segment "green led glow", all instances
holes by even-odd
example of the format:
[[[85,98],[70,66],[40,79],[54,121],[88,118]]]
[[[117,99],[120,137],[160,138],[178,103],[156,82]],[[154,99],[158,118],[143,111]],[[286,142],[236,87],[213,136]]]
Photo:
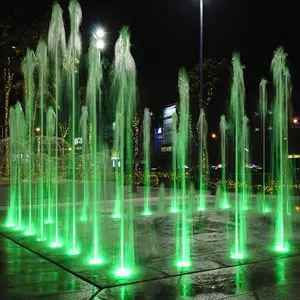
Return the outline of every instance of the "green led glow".
[[[120,219],[121,218],[121,214],[120,213],[117,213],[113,214],[112,218],[116,219]]]
[[[248,198],[246,185],[250,183],[249,172],[247,172],[245,167],[249,162],[249,152],[244,150],[249,148],[249,121],[245,114],[245,90],[243,69],[244,68],[241,63],[239,54],[234,54],[232,61],[233,72],[231,93],[230,108],[231,113],[230,118],[232,125],[232,129],[233,139],[235,147],[234,151],[235,161],[235,183],[241,182],[245,183],[241,185],[235,184],[234,199],[234,216],[235,220],[234,229],[234,243],[233,247],[234,251],[233,259],[241,259],[246,253],[247,242],[246,237],[247,224],[246,223],[246,212],[244,208],[248,206]]]
[[[35,233],[31,231],[28,231],[26,232],[25,233],[26,236],[31,236],[35,234]]]
[[[263,214],[266,214],[271,213],[271,208],[267,206],[266,206],[263,211]]]
[[[39,238],[35,241],[41,242],[42,241],[46,241],[48,239],[44,238]]]
[[[16,225],[12,223],[8,223],[5,225],[7,228],[11,228],[16,226]]]
[[[150,135],[151,119],[150,112],[148,108],[145,108],[144,112],[143,129],[143,143],[144,165],[144,216],[151,215],[150,194]]]
[[[171,213],[178,213],[180,211],[176,208],[175,208],[171,210]]]
[[[288,252],[289,251],[288,247],[279,245],[277,246],[276,247],[276,251],[282,253]]]
[[[73,249],[69,251],[68,254],[74,256],[80,254],[80,253],[77,249]]]
[[[198,209],[196,210],[201,211],[205,211],[205,208],[203,207],[198,207]]]
[[[131,274],[131,270],[128,268],[122,267],[124,268],[120,268],[115,272],[115,276],[120,277],[129,277]]]
[[[60,242],[54,241],[56,242],[51,243],[50,247],[53,248],[58,248],[62,247],[62,244]]]
[[[14,228],[16,231],[21,231],[25,229],[21,226],[18,226]]]
[[[92,258],[94,259],[90,259],[89,262],[90,265],[98,265],[103,263],[103,260],[100,258]]]
[[[240,253],[236,253],[230,256],[232,257],[230,258],[235,259],[244,259],[244,255]]]
[[[191,265],[192,264],[188,261],[180,261],[177,263],[177,267],[190,267]]]
[[[180,100],[180,116],[177,146],[178,174],[180,178],[180,183],[178,191],[180,194],[180,201],[181,199],[180,207],[181,213],[176,215],[177,222],[176,223],[176,261],[179,261],[179,265],[184,266],[190,265],[190,257],[191,235],[192,230],[190,221],[192,215],[193,197],[194,199],[193,192],[186,193],[187,189],[187,184],[186,171],[185,167],[187,163],[187,157],[189,153],[188,145],[189,141],[188,133],[189,131],[189,116],[190,112],[189,105],[189,86],[187,72],[182,68],[179,72],[178,81]],[[199,207],[205,207],[203,202],[203,206]]]
[[[48,220],[44,223],[47,224],[52,224],[55,223],[51,220]]]
[[[152,214],[152,212],[150,211],[144,211],[142,215],[147,216],[153,215]]]

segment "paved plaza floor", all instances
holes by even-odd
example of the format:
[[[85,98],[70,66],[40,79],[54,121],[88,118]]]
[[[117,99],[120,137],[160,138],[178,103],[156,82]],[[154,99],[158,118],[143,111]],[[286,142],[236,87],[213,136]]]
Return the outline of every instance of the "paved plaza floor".
[[[133,275],[128,278],[119,280],[112,275],[119,255],[114,250],[115,236],[118,231],[118,223],[109,217],[104,222],[105,214],[99,211],[103,223],[99,232],[107,259],[101,266],[91,266],[86,263],[87,254],[90,249],[91,241],[87,237],[90,230],[90,224],[79,224],[77,234],[82,246],[79,256],[68,256],[65,248],[52,250],[46,242],[38,243],[34,237],[29,237],[9,229],[0,229],[0,299],[91,299],[128,300],[217,299],[300,299],[300,234],[297,215],[293,216],[290,247],[288,253],[275,253],[274,248],[274,215],[263,216],[251,211],[247,214],[247,256],[241,261],[231,259],[234,227],[234,211],[227,212],[215,210],[215,196],[208,196],[208,210],[202,213],[195,212],[189,221],[191,226],[190,254],[192,267],[183,269],[177,268],[174,263],[177,239],[174,228],[180,224],[176,215],[168,213],[155,213],[150,217],[141,216],[138,207],[143,207],[142,192],[135,197],[135,206],[137,213],[134,219],[136,264]],[[5,208],[0,214],[2,224],[5,214]],[[151,198],[154,207],[158,198]],[[159,191],[152,190],[153,195]],[[3,202],[1,207],[7,206]],[[65,208],[61,208],[64,215]]]

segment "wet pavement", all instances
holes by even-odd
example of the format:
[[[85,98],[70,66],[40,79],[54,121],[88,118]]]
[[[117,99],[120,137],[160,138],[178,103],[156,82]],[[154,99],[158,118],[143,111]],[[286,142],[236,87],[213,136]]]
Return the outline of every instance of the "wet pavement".
[[[257,262],[233,267],[225,266],[213,270],[174,276],[127,285],[117,286],[109,288],[99,289],[51,263],[26,249],[3,237],[0,237],[0,299],[16,300],[21,299],[41,299],[52,300],[69,299],[128,300],[146,300],[155,299],[169,300],[178,299],[182,300],[189,299],[211,299],[215,300],[220,299],[250,300],[255,299],[269,300],[274,299],[300,299],[300,256],[273,259],[262,262]]]
[[[92,225],[87,221],[81,223],[78,209],[76,236],[81,254],[74,256],[68,255],[71,237],[70,207],[60,207],[61,218],[58,224],[59,233],[62,238],[63,247],[54,249],[50,247],[55,225],[50,223],[44,227],[48,241],[36,242],[37,236],[26,236],[23,232],[4,227],[0,228],[0,299],[105,299],[112,300],[177,299],[181,300],[192,299],[300,299],[300,226],[295,214],[290,218],[291,232],[288,253],[279,253],[274,251],[274,214],[262,215],[257,213],[254,204],[247,214],[247,246],[245,258],[241,261],[230,259],[234,242],[234,210],[220,211],[215,209],[214,198],[208,197],[208,210],[200,213],[195,210],[189,219],[190,253],[191,267],[182,269],[176,266],[176,251],[179,240],[176,233],[180,227],[180,221],[177,214],[171,214],[168,206],[162,213],[156,206],[157,198],[153,198],[153,215],[145,217],[141,213],[143,202],[136,199],[134,220],[135,246],[135,265],[130,276],[124,278],[116,277],[114,273],[119,262],[119,221],[111,217],[111,213],[97,212],[101,221],[98,234],[101,238],[101,251],[104,260],[102,265],[89,265],[92,241]],[[32,209],[34,225],[39,224],[38,211]],[[5,210],[0,211],[0,223],[5,224]],[[25,224],[28,210],[25,206],[23,212]]]

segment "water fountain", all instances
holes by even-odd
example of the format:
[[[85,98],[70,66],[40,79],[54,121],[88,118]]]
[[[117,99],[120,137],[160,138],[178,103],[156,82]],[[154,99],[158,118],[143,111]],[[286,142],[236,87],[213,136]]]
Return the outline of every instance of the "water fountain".
[[[206,140],[207,136],[207,124],[205,116],[205,112],[202,108],[200,111],[198,128],[199,126],[199,203],[198,210],[203,212],[206,208],[206,196],[205,194],[207,189],[208,173],[208,163],[207,146],[206,148],[207,142]]]
[[[186,192],[186,166],[188,154],[189,132],[189,84],[187,75],[184,69],[181,69],[179,73],[178,84],[179,88],[180,102],[180,117],[178,139],[178,159],[179,173],[181,185],[181,208],[180,221],[176,223],[178,227],[177,232],[178,237],[177,248],[177,257],[178,261],[177,266],[182,267],[188,267],[191,265],[190,258],[190,224],[188,221],[188,204]]]
[[[149,109],[146,108],[144,112],[143,129],[143,142],[144,164],[144,210],[143,214],[146,215],[151,215],[150,198],[150,124],[150,113]]]
[[[222,115],[220,119],[220,127],[221,147],[221,159],[222,177],[222,181],[219,194],[217,196],[217,200],[219,204],[218,207],[220,209],[228,209],[230,205],[229,204],[229,200],[227,196],[226,186],[227,174],[226,176],[227,164],[227,153],[226,149],[227,145],[227,137],[226,139],[227,131],[227,125],[226,120],[224,115]]]
[[[286,65],[286,55],[281,47],[275,53],[272,62],[273,79],[276,92],[273,110],[274,111],[272,143],[272,172],[275,180],[279,182],[276,198],[277,198],[276,211],[276,250],[279,252],[287,252],[289,248],[288,241],[290,234],[290,229],[291,222],[289,221],[290,205],[290,191],[289,187],[292,182],[291,173],[288,162],[288,103],[290,95],[290,78],[289,71]]]
[[[165,182],[157,181],[158,190],[150,188],[152,179],[160,176],[150,170],[151,120],[149,109],[144,111],[143,132],[143,153],[145,168],[141,179],[134,171],[134,153],[139,152],[133,145],[133,121],[136,115],[137,81],[135,62],[130,51],[130,35],[127,27],[122,28],[115,46],[115,57],[111,68],[108,100],[115,125],[113,147],[117,159],[114,163],[114,173],[110,176],[111,159],[106,143],[104,126],[107,122],[102,114],[101,84],[103,75],[101,54],[92,40],[88,52],[86,93],[79,94],[79,82],[82,59],[80,34],[81,10],[78,2],[71,0],[69,10],[71,23],[69,40],[67,47],[61,8],[58,4],[54,4],[47,43],[41,40],[36,51],[28,50],[22,64],[25,86],[25,117],[20,102],[10,108],[10,182],[5,234],[90,281],[97,281],[98,286],[110,286],[164,277],[166,273],[178,274],[197,267],[196,259],[204,253],[205,257],[227,255],[227,236],[233,237],[231,257],[236,265],[248,259],[247,239],[251,224],[253,202],[249,191],[251,176],[247,169],[250,163],[249,121],[245,113],[245,90],[242,65],[238,54],[233,56],[233,73],[230,102],[230,114],[227,120],[222,116],[220,122],[220,139],[222,174],[221,194],[217,211],[215,207],[215,197],[207,194],[208,182],[207,124],[204,109],[200,110],[198,126],[199,154],[198,182],[196,187],[191,183],[188,165],[192,139],[190,127],[189,79],[184,69],[180,69],[178,81],[180,104],[172,118],[172,172]],[[263,206],[268,205],[270,214],[276,221],[275,243],[278,252],[288,251],[292,219],[290,187],[293,179],[288,162],[288,101],[290,93],[289,74],[285,62],[285,53],[280,49],[275,53],[272,65],[276,95],[274,105],[272,168],[273,179],[280,184],[276,194],[276,206],[265,192],[268,182],[264,176],[263,183]],[[265,124],[267,101],[265,81],[261,81],[261,98],[263,135],[266,129]],[[59,131],[61,122],[70,118],[70,130],[67,136],[69,143],[63,140]],[[144,196],[140,198],[133,193],[134,180],[144,186]],[[230,193],[229,163],[234,164],[234,193]],[[265,146],[263,142],[263,171],[265,168]],[[203,269],[211,267],[210,263],[205,262]],[[224,254],[215,250],[224,247]],[[35,107],[35,101],[39,102],[39,111]],[[156,190],[158,197],[152,197]],[[231,153],[235,159],[229,160]],[[217,241],[213,241],[211,231]],[[38,124],[40,131],[35,130]]]
[[[259,111],[261,120],[262,136],[262,145],[263,143],[262,152],[262,166],[263,174],[262,183],[262,187],[261,202],[260,209],[264,214],[269,212],[270,209],[266,201],[266,125],[267,105],[268,107],[267,98],[267,81],[263,78],[260,83],[260,92]]]
[[[245,94],[245,90],[243,72],[243,67],[241,64],[239,55],[235,54],[232,61],[233,69],[233,80],[232,82],[230,110],[231,114],[230,119],[232,123],[233,133],[233,140],[235,144],[235,184],[235,238],[232,258],[237,259],[243,259],[246,254],[246,242],[245,237],[246,233],[245,214],[245,207],[246,203],[244,185],[241,188],[237,183],[241,182],[245,184],[245,168],[246,164],[245,155],[245,144],[247,139],[245,129],[246,122],[244,108]]]

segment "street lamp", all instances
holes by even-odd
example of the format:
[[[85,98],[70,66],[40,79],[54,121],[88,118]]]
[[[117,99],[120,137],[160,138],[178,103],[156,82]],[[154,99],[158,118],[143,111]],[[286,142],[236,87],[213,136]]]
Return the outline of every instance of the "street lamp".
[[[200,0],[200,67],[200,89],[200,108],[204,107],[203,106],[203,0]]]
[[[37,133],[39,133],[41,129],[39,128],[41,127],[38,127],[35,129]]]
[[[105,30],[104,32],[103,28],[99,28],[96,30],[96,34],[97,38],[101,39],[104,38],[105,34]]]
[[[96,41],[96,45],[97,49],[102,50],[105,48],[105,44],[103,40],[101,39],[100,39]]]
[[[98,50],[103,50],[105,47],[105,43],[104,39],[105,35],[105,32],[103,28],[99,27],[100,28],[97,28],[93,34],[93,35],[95,39],[95,45]]]
[[[216,139],[217,135],[214,133],[211,134],[212,139]]]

